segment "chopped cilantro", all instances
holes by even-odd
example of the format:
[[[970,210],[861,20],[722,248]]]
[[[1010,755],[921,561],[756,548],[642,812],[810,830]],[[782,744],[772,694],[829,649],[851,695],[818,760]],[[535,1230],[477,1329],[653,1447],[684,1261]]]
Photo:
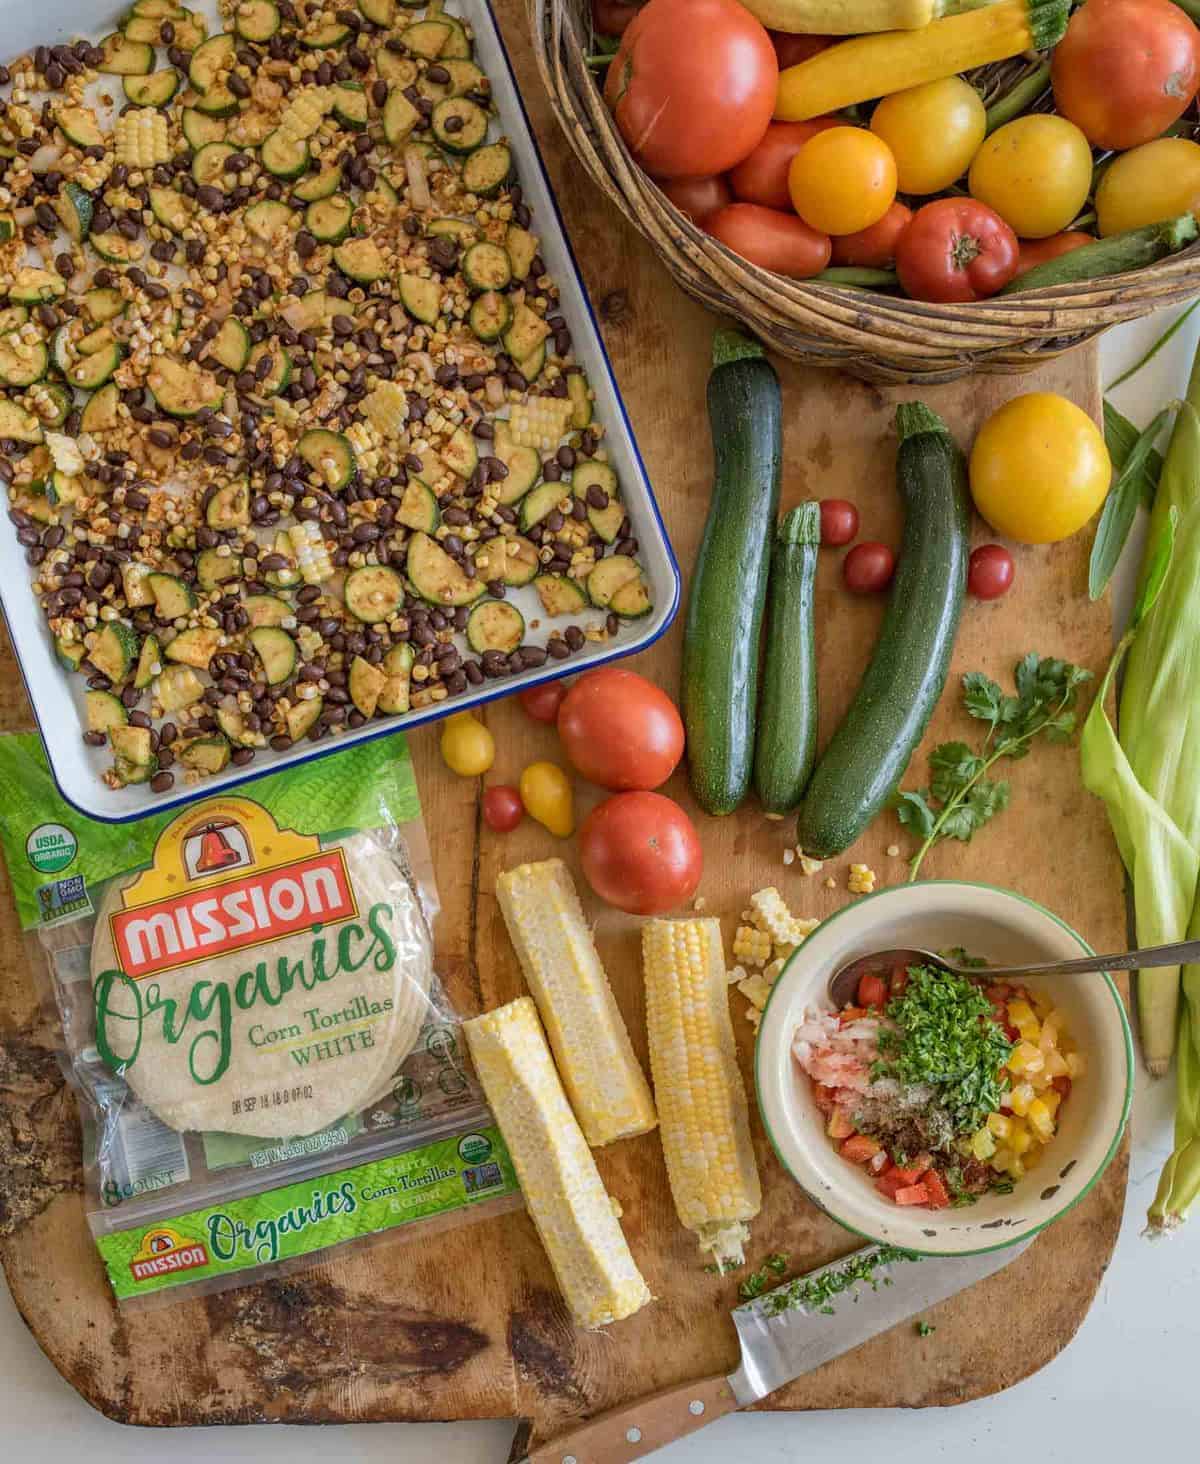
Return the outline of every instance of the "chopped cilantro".
[[[788,1265],[788,1255],[779,1253],[772,1253],[766,1257],[763,1266],[751,1274],[739,1287],[739,1296],[744,1301],[753,1300],[762,1294],[774,1279],[784,1274]]]
[[[922,1338],[927,1337],[936,1331],[936,1327],[928,1323],[922,1319],[915,1322],[915,1329],[918,1336]]]
[[[834,1314],[833,1299],[861,1284],[869,1284],[874,1291],[880,1284],[891,1285],[889,1276],[876,1276],[877,1269],[900,1261],[919,1261],[921,1256],[892,1246],[884,1245],[857,1253],[841,1264],[814,1276],[802,1276],[771,1292],[762,1302],[763,1310],[768,1317],[797,1307],[827,1315]]]

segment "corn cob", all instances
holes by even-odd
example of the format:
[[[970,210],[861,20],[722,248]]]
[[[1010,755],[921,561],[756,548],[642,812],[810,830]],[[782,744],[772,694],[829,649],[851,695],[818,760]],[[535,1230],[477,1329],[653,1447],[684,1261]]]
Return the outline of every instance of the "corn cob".
[[[407,392],[394,382],[382,382],[363,398],[361,405],[363,412],[374,427],[385,437],[397,437],[408,420]]]
[[[278,130],[287,138],[294,141],[306,140],[318,130],[324,117],[332,111],[334,103],[334,93],[331,87],[314,86],[305,88],[288,104],[281,115]]]
[[[332,576],[334,568],[318,524],[312,520],[303,520],[287,528],[302,578],[306,583],[317,584]]]
[[[701,1250],[712,1253],[719,1268],[742,1262],[748,1222],[761,1209],[761,1190],[750,1136],[747,1100],[738,1064],[728,1002],[719,921],[711,919],[649,921],[642,930],[651,1065],[668,1177],[680,1221],[699,1236]]]
[[[513,406],[509,420],[509,434],[513,443],[546,452],[557,446],[567,429],[573,410],[573,403],[568,398],[536,397],[525,403],[518,403]]]
[[[113,148],[117,161],[132,169],[143,171],[170,161],[171,152],[166,115],[154,108],[135,108],[116,119],[113,130]]]
[[[772,940],[769,933],[753,925],[740,925],[736,931],[733,946],[733,954],[736,960],[752,966],[762,966],[772,958]]]
[[[464,1024],[464,1031],[481,1082],[514,1164],[527,1206],[560,1287],[578,1327],[593,1329],[630,1316],[652,1299],[619,1226],[615,1205],[608,1195],[554,1067],[533,1002],[525,996]]]
[[[509,869],[497,880],[497,896],[511,939],[548,1034],[571,1104],[590,1146],[600,1146],[654,1129],[657,1119],[649,1087],[632,1049],[627,1031],[587,925],[571,878],[562,860],[554,859]]]

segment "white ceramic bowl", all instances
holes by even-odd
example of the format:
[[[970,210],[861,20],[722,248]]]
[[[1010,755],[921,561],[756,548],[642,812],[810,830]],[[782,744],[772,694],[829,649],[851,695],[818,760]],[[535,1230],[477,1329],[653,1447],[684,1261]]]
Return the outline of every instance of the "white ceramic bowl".
[[[972,1206],[938,1211],[896,1206],[877,1191],[867,1172],[841,1158],[827,1136],[807,1078],[791,1054],[791,1039],[805,1008],[830,1009],[827,986],[831,973],[853,958],[886,948],[964,949],[997,965],[1076,957],[1092,953],[1082,938],[1049,911],[1018,894],[985,885],[956,882],[925,882],[885,890],[856,902],[823,923],[796,951],[775,983],[761,1022],[755,1060],[759,1107],[767,1132],[781,1162],[813,1202],[843,1226],[869,1239],[929,1254],[971,1254],[1006,1246],[1030,1237],[1076,1204],[1092,1187],[1116,1152],[1128,1117],[1133,1089],[1133,1045],[1122,998],[1106,973],[1031,981],[1036,991],[1050,991],[1088,1065],[1061,1109],[1061,1126],[1040,1163],[1006,1195],[988,1194]]]

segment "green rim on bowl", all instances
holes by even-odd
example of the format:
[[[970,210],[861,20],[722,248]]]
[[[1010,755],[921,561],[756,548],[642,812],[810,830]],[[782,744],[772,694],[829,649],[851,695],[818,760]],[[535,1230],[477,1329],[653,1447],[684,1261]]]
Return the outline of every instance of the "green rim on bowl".
[[[1090,1193],[1114,1157],[1124,1136],[1132,1104],[1134,1079],[1134,1050],[1132,1034],[1123,998],[1109,972],[1098,973],[1106,985],[1119,1016],[1125,1057],[1125,1084],[1120,1119],[1111,1142],[1099,1165],[1081,1188],[1052,1215],[993,1244],[951,1252],[958,1255],[979,1255],[1000,1250],[1030,1239],[1068,1213]],[[783,1168],[813,1204],[849,1232],[873,1243],[896,1244],[896,1240],[878,1236],[849,1223],[832,1209],[827,1200],[818,1199],[800,1179],[785,1156],[767,1117],[760,1078],[759,1059],[760,1041],[772,1003],[783,986],[789,967],[805,949],[803,943],[790,956],[772,986],[759,1026],[760,1039],[755,1044],[754,1080],[759,1114],[773,1150]],[[1018,892],[977,881],[951,880],[927,880],[914,885],[896,886],[861,897],[821,922],[819,929],[823,930],[875,900],[895,895],[898,889],[926,889],[951,886],[956,888],[978,889],[1019,901],[1057,925],[1089,956],[1097,953],[1070,925],[1046,907]],[[920,1255],[919,1248],[905,1246]]]

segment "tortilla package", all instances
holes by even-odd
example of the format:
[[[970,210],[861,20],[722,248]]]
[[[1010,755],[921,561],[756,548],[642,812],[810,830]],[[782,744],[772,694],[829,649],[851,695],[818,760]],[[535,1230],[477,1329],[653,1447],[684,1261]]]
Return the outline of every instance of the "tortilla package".
[[[459,1022],[433,969],[436,896],[411,763],[402,737],[373,742],[162,814],[119,826],[91,821],[61,800],[35,735],[0,736],[0,832],[19,916],[49,1013],[61,1035],[60,1062],[82,1110],[88,1220],[118,1301],[133,1304],[241,1284],[311,1264],[317,1251],[389,1232],[409,1237],[521,1204],[511,1160],[467,1062]]]

